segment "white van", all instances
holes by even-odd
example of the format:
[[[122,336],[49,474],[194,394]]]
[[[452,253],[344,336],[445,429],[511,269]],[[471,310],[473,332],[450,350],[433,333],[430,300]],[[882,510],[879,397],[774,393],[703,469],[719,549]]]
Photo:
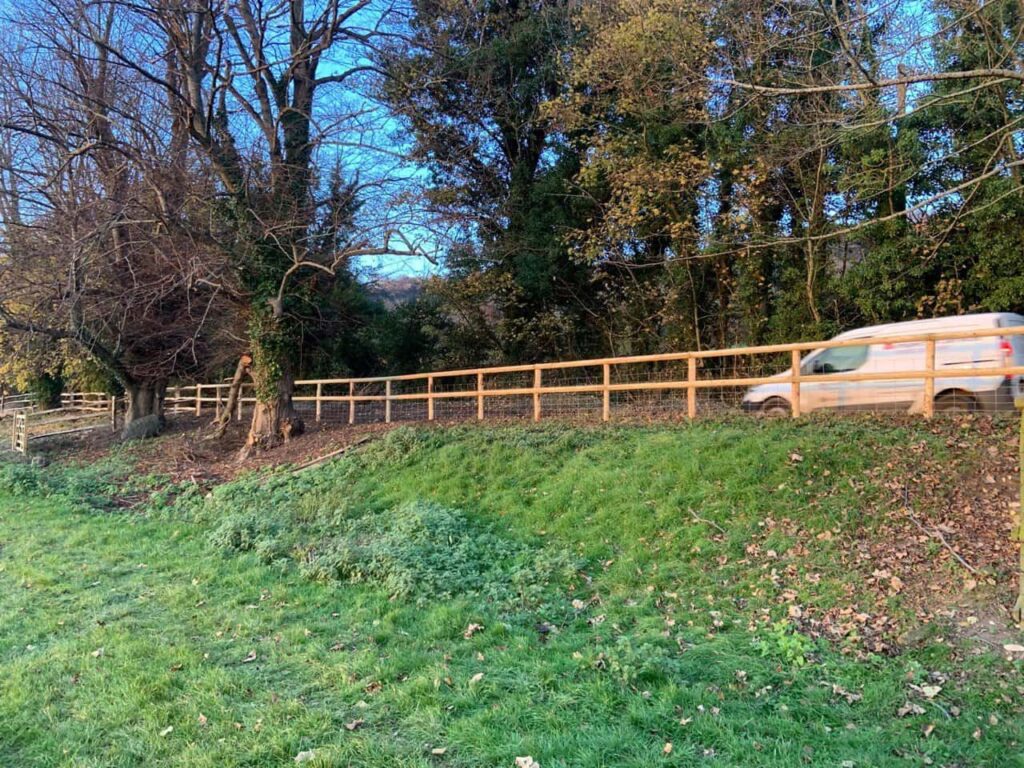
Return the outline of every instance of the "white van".
[[[901,372],[925,370],[925,342],[886,344],[885,337],[950,333],[1024,326],[1024,316],[1012,313],[986,313],[888,324],[852,330],[836,336],[835,340],[865,340],[863,345],[821,349],[810,353],[801,362],[801,375],[814,376],[814,380],[800,383],[800,410],[805,413],[821,409],[850,410],[895,410],[921,412],[924,402],[924,379],[849,381],[828,381],[830,374]],[[1024,376],[984,376],[984,368],[1024,366],[1024,335],[941,341],[936,341],[935,368],[978,368],[978,376],[935,379],[935,411],[1013,410],[1016,400],[1024,397]],[[754,386],[745,393],[742,403],[745,410],[777,415],[791,413],[791,384],[779,382]],[[777,378],[789,377],[788,370]]]

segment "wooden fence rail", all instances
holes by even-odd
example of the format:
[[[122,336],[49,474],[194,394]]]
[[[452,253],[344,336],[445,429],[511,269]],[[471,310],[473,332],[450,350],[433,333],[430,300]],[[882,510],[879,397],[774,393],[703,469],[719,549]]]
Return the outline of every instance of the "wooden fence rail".
[[[11,449],[27,455],[31,452],[31,441],[46,438],[94,430],[109,425],[111,429],[116,429],[118,399],[105,393],[65,393],[61,395],[61,407],[42,411],[25,410],[14,414],[12,425]]]
[[[937,400],[952,381],[966,379],[1005,380],[1013,396],[1024,397],[1024,365],[1010,365],[1022,355],[1024,326],[1020,327],[744,347],[416,373],[391,376],[310,379],[296,381],[294,402],[319,422],[329,417],[328,407],[341,408],[340,419],[354,425],[358,420],[392,422],[400,405],[423,404],[413,418],[430,421],[443,417],[442,406],[458,409],[458,417],[481,420],[494,415],[517,415],[539,421],[545,413],[574,414],[584,410],[576,400],[568,407],[557,408],[558,398],[583,397],[604,422],[611,419],[617,408],[632,407],[632,412],[644,416],[644,398],[677,397],[668,406],[691,419],[720,405],[713,398],[738,400],[751,386],[776,385],[793,418],[802,415],[807,393],[818,385],[908,382],[923,416],[932,418]],[[63,393],[59,410],[31,413],[26,399],[12,402],[21,412],[13,427],[12,445],[26,451],[29,439],[95,428],[87,427],[38,432],[53,425],[49,418],[71,425],[75,416],[107,413],[116,420],[117,400],[102,392]],[[810,373],[802,369],[804,352],[867,346],[893,349],[905,345],[920,345],[920,365],[867,372]],[[227,405],[230,382],[172,386],[165,395],[166,412],[221,416]],[[969,341],[993,339],[990,357],[974,357],[953,362],[937,360],[937,349],[950,342]],[[239,420],[256,402],[252,384],[243,384],[233,417]]]
[[[708,395],[737,397],[747,388],[767,384],[783,384],[793,417],[801,416],[802,388],[821,384],[907,382],[921,382],[920,411],[926,417],[933,416],[936,393],[942,394],[944,381],[974,377],[1014,379],[1024,376],[1024,365],[1010,366],[1011,356],[936,364],[936,346],[948,342],[993,339],[993,350],[999,342],[1024,335],[1024,327],[784,344],[454,370],[371,377],[296,380],[295,403],[310,405],[315,421],[323,420],[327,405],[340,405],[346,410],[348,424],[360,417],[391,422],[398,404],[421,403],[425,406],[421,419],[436,420],[439,404],[463,402],[462,415],[483,421],[491,411],[488,402],[515,400],[523,405],[512,410],[539,421],[545,412],[545,404],[559,396],[580,395],[593,396],[604,421],[612,419],[614,396],[683,393],[686,401],[679,403],[689,418],[696,418],[701,407],[709,408]],[[923,345],[921,366],[868,372],[810,373],[801,370],[802,353],[817,350],[869,346],[892,348],[901,345]],[[168,393],[166,403],[169,413],[220,414],[226,406],[229,382],[173,387]],[[255,403],[252,386],[244,384],[234,417],[238,419]],[[521,381],[503,384],[517,375]]]

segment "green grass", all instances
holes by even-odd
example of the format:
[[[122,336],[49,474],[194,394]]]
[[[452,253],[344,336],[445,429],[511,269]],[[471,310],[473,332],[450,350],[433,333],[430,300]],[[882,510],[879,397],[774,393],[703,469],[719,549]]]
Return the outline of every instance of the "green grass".
[[[844,646],[797,632],[779,595],[793,589],[798,604],[821,611],[863,600],[857,575],[839,565],[837,550],[850,535],[869,536],[883,494],[864,473],[912,441],[940,454],[946,443],[922,427],[885,428],[857,421],[840,423],[704,424],[692,427],[398,430],[359,453],[300,475],[249,476],[205,494],[171,488],[131,511],[108,500],[153,492],[157,478],[128,481],[126,453],[90,469],[3,467],[0,476],[0,766],[283,766],[304,750],[315,750],[314,766],[512,766],[516,756],[531,755],[544,768],[555,766],[796,766],[1024,766],[1019,664],[959,647],[936,634],[895,656],[873,656],[852,640]],[[908,701],[924,711],[897,718]],[[942,688],[929,699],[912,686]],[[904,615],[897,595],[885,610]]]

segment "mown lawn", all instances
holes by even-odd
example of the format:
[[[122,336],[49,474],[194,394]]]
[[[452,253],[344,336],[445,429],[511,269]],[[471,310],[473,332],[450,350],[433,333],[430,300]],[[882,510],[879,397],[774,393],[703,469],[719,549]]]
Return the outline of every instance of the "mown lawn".
[[[864,473],[911,441],[941,454],[946,444],[922,427],[883,428],[869,422],[744,424],[685,427],[402,429],[346,458],[298,475],[250,476],[204,494],[129,475],[130,451],[84,468],[4,466],[0,481],[0,766],[283,766],[305,752],[311,766],[509,766],[527,754],[542,766],[1024,766],[1021,662],[963,645],[936,627],[896,653],[872,654],[855,632],[838,641],[815,637],[802,620],[832,608],[878,609],[837,554],[854,537],[870,537],[884,495]],[[128,489],[151,499],[131,509],[117,504]],[[898,593],[884,609],[910,622]]]

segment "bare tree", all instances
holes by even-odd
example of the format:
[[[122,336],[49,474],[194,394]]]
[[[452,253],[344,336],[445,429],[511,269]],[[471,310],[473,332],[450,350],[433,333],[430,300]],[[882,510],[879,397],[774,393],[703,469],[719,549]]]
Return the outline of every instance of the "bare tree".
[[[219,299],[217,290],[203,285],[199,279],[219,269],[209,258],[216,252],[196,241],[186,219],[199,212],[202,184],[161,90],[132,72],[112,63],[110,53],[126,30],[117,7],[48,0],[9,17],[0,72],[0,218],[3,262],[0,266],[0,319],[7,329],[70,342],[95,361],[125,388],[129,399],[127,420],[162,412],[163,393],[170,378],[200,371],[205,360],[206,323]]]

